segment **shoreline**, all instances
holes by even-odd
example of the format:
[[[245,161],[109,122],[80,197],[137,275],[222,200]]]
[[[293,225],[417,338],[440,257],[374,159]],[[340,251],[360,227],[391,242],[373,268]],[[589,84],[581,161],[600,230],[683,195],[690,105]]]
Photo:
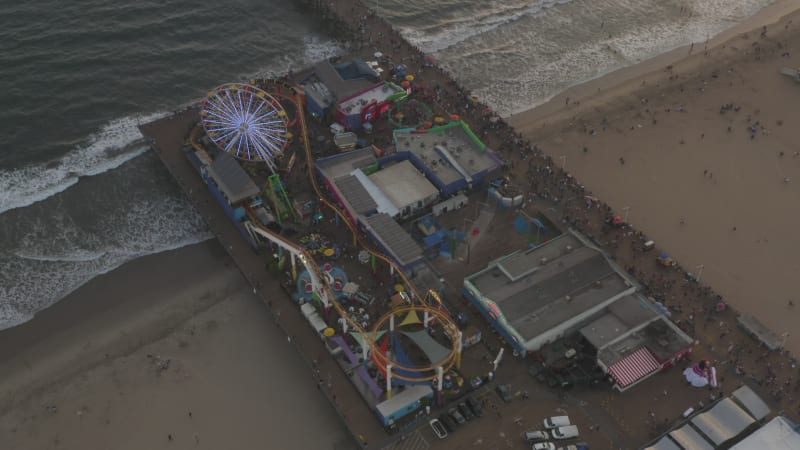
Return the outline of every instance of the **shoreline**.
[[[795,355],[800,351],[800,337],[790,332],[793,297],[786,283],[798,270],[781,246],[792,234],[780,222],[791,222],[792,213],[779,209],[782,203],[793,204],[796,193],[791,181],[797,177],[791,140],[784,137],[787,125],[795,118],[790,102],[798,90],[778,73],[781,66],[796,67],[797,23],[800,19],[800,5],[785,1],[772,4],[750,19],[709,40],[707,55],[704,47],[696,47],[692,55],[686,47],[572,88],[542,106],[511,117],[508,122],[527,140],[538,145],[549,166],[567,167],[567,173],[621,216],[629,210],[637,231],[645,232],[690,272],[702,273],[703,285],[712,288],[742,315],[753,315],[775,334],[784,336],[785,348]],[[730,200],[745,205],[739,214]],[[752,302],[756,298],[770,299],[764,304]],[[752,221],[750,215],[773,219]],[[729,114],[724,105],[737,106]],[[738,258],[745,258],[741,264],[731,264]],[[761,127],[759,134],[748,130]],[[767,286],[756,292],[759,284]]]
[[[693,69],[702,64],[704,50],[698,45],[696,51],[689,53],[690,45],[684,45],[641,61],[575,84],[557,93],[538,105],[511,114],[503,118],[518,132],[522,133],[536,126],[543,127],[560,123],[581,112],[585,112],[589,107],[595,107],[608,97],[618,92],[629,89],[634,82],[649,81],[662,72],[665,67],[681,62],[687,64],[689,60]],[[752,16],[713,36],[705,43],[694,43],[707,46],[708,50],[716,50],[740,35],[755,31],[764,26],[770,26],[784,21],[791,16],[800,14],[800,5],[794,3],[790,0],[777,0]],[[573,107],[575,101],[579,102],[579,107],[564,109],[565,101],[568,97]]]
[[[285,338],[282,330],[258,300],[234,263],[216,239],[138,258],[94,279],[25,324],[0,332],[0,434],[4,434],[5,449],[47,448],[55,444],[69,449],[90,446],[131,449],[148,448],[256,448],[268,441],[281,448],[331,448],[348,440],[339,419],[318,390],[305,362]],[[296,401],[305,406],[297,408],[274,407]]]
[[[225,264],[227,255],[214,239],[144,256],[129,261],[110,271],[93,278],[51,306],[40,311],[29,321],[0,331],[0,361],[4,362],[0,369],[0,392],[5,392],[0,399],[0,414],[13,404],[20,393],[33,391],[56,380],[46,378],[22,380],[19,367],[24,365],[32,372],[58,373],[56,379],[66,378],[102,363],[106,356],[117,357],[130,353],[168,333],[196,314],[214,305],[221,299],[206,294],[210,285],[222,283],[224,293],[234,289],[238,270],[227,268],[205,283],[192,283],[191,278],[195,272],[185,265],[186,261],[199,260],[196,270],[211,271]],[[18,383],[14,392],[5,389],[5,384]],[[165,277],[157,272],[171,270],[172,277]],[[187,281],[175,284],[174,279]],[[83,345],[83,352],[74,350]],[[138,284],[150,279],[152,283]],[[194,298],[186,298],[186,291]]]

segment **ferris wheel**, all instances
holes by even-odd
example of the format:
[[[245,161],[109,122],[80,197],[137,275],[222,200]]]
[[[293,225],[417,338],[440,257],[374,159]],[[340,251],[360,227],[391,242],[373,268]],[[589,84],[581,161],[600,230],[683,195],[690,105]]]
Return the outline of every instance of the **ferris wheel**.
[[[208,137],[222,150],[240,159],[251,161],[264,161],[274,170],[273,158],[282,154],[289,141],[287,113],[279,101],[265,91],[249,84],[224,84],[209,92],[201,111],[201,120]]]

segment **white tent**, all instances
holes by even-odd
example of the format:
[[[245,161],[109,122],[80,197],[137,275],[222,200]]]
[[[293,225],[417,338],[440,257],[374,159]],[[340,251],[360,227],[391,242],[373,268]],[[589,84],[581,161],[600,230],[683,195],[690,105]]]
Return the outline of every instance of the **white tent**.
[[[800,431],[797,426],[783,416],[776,417],[742,441],[730,448],[733,450],[793,450],[800,449]]]

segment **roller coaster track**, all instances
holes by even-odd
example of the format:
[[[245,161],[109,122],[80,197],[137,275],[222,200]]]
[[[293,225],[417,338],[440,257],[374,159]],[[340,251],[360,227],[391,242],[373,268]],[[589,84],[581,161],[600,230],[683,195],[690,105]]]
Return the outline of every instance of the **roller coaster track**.
[[[412,305],[402,308],[403,313],[418,310],[429,313],[441,323],[453,346],[451,352],[442,360],[427,366],[404,366],[380,351],[375,341],[379,329],[394,312],[390,311],[380,318],[369,332],[350,316],[346,309],[339,303],[313,257],[301,246],[261,225],[249,207],[247,213],[250,220],[249,228],[261,236],[284,248],[298,258],[308,271],[317,294],[324,303],[332,305],[349,326],[361,334],[368,345],[373,359],[385,367],[390,365],[393,369],[392,377],[409,382],[429,381],[438,377],[434,370],[439,366],[446,372],[459,362],[460,346],[460,331],[449,315],[443,312],[441,299],[436,292],[429,290],[428,294],[437,303],[433,305],[424,297],[420,296],[412,282],[390,257],[374,249],[359,232],[356,226],[345,212],[334,202],[328,199],[320,189],[314,169],[314,159],[308,136],[308,130],[302,102],[297,95],[291,96],[280,93],[271,93],[294,103],[300,122],[302,142],[306,153],[308,174],[312,186],[319,200],[336,213],[347,226],[360,246],[373,256],[389,265],[401,278],[414,299],[420,303],[416,306]],[[196,126],[190,135],[190,143],[197,150],[207,154],[206,149],[196,141]],[[410,376],[393,371],[398,371],[420,375]],[[422,372],[435,372],[429,375],[422,375]],[[314,278],[320,281],[315,285]]]
[[[302,103],[298,97],[289,98],[295,105],[300,122],[303,143],[306,153],[306,165],[310,181],[314,190],[321,202],[334,211],[348,227],[362,249],[366,250],[373,256],[389,265],[401,278],[416,300],[420,302],[421,309],[432,314],[439,320],[452,342],[453,348],[450,354],[437,364],[424,367],[404,367],[381,352],[377,351],[373,336],[377,336],[380,326],[386,321],[382,318],[376,321],[370,334],[362,334],[369,342],[371,355],[384,365],[392,364],[395,368],[410,372],[418,373],[432,370],[437,366],[442,366],[446,371],[457,363],[460,346],[460,333],[458,328],[449,316],[441,311],[441,298],[432,290],[428,294],[438,303],[434,306],[427,302],[427,297],[420,296],[414,285],[401,268],[387,255],[374,249],[359,232],[355,224],[351,221],[349,216],[334,202],[327,198],[320,188],[314,169],[314,158],[310,143],[307,124]],[[393,376],[408,381],[418,381],[422,379],[411,379],[400,374],[394,374]],[[337,309],[344,310],[333,297],[332,301]],[[428,379],[434,379],[435,375],[428,377]],[[354,327],[360,330],[362,327]]]

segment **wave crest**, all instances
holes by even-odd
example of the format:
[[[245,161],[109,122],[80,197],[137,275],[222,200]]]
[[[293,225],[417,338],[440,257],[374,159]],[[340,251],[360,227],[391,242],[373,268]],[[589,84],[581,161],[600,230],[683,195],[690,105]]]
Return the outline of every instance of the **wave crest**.
[[[97,175],[117,167],[137,156],[141,155],[147,148],[138,129],[139,124],[163,118],[168,114],[160,112],[150,114],[125,117],[113,120],[89,137],[86,143],[56,161],[15,169],[0,171],[0,214],[12,209],[24,207],[43,200],[67,189],[77,183],[80,177]]]

